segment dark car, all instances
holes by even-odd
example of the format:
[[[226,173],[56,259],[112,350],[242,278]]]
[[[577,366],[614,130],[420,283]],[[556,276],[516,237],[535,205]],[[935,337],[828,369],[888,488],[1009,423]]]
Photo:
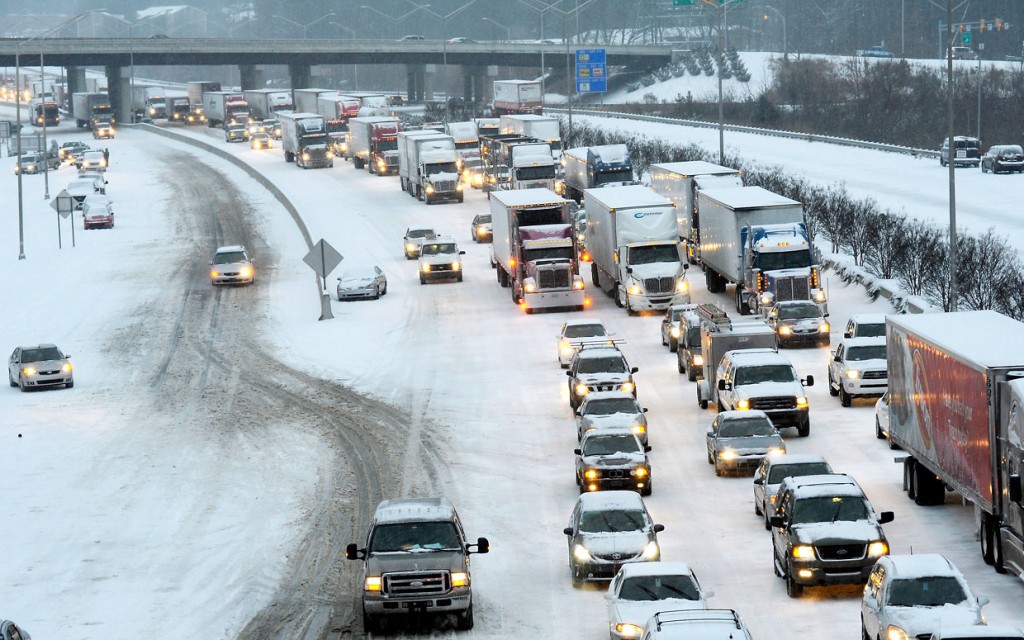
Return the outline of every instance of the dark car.
[[[859,51],[859,56],[864,57],[881,58],[890,59],[894,58],[894,54],[880,46],[872,46],[867,49]]]
[[[656,562],[660,560],[660,549],[656,534],[664,530],[664,525],[654,523],[640,495],[634,491],[622,490],[583,493],[579,496],[568,525],[563,531],[568,540],[570,569],[573,586],[579,586],[587,581],[610,581],[624,564],[635,562]]]
[[[1003,171],[1010,172],[1024,172],[1024,151],[1020,145],[994,145],[981,157],[981,166],[982,172],[986,172],[999,173]]]
[[[977,138],[966,136],[954,136],[955,145],[954,166],[969,166],[978,167],[981,161],[980,140]],[[950,151],[949,146],[949,139],[945,138],[940,147],[940,165],[944,167],[948,165],[949,155]]]
[[[651,495],[651,468],[647,453],[651,447],[642,444],[635,434],[626,428],[588,433],[582,437],[579,448],[574,449],[576,457],[576,480],[580,493],[613,489],[635,490],[645,497]]]

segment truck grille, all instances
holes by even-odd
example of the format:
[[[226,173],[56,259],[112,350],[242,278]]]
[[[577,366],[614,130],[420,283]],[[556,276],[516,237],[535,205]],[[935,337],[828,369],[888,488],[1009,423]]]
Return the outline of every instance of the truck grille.
[[[412,597],[442,595],[451,590],[450,574],[445,571],[433,571],[431,572],[411,572],[391,573],[383,575],[383,592],[388,595],[399,597]]]
[[[867,371],[863,372],[862,378],[866,380],[872,380],[887,379],[887,370],[880,370],[878,371]]]
[[[537,275],[539,288],[544,289],[569,288],[572,284],[572,273],[570,269],[566,268],[560,269],[545,269],[539,270]]]
[[[433,183],[436,192],[441,193],[445,193],[454,192],[456,187],[456,182],[452,180],[444,180]]]
[[[662,294],[674,292],[675,286],[675,279],[672,277],[661,277],[657,278],[648,278],[644,279],[644,285],[648,294]]]
[[[851,544],[827,545],[816,546],[818,556],[821,560],[842,561],[856,560],[863,559],[866,555],[867,544],[859,543]]]
[[[430,273],[443,272],[447,272],[454,271],[452,263],[447,263],[443,264],[430,264]]]
[[[798,277],[789,277],[779,278],[775,280],[775,301],[804,300],[810,300],[809,280],[806,276]]]
[[[619,390],[623,383],[608,383],[596,384],[592,383],[587,385],[589,392],[595,392],[612,391]]]
[[[754,398],[750,401],[752,409],[762,410],[766,411],[770,410],[793,409],[796,407],[796,402],[795,397],[768,397],[766,398]]]
[[[397,156],[386,156],[385,161],[387,167],[397,167],[399,163],[399,160]]]

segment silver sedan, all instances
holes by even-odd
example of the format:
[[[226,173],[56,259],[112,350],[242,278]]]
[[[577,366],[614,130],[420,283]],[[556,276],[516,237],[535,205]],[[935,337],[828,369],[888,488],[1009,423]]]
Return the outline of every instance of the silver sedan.
[[[61,352],[59,348],[51,343],[32,346],[18,347],[12,353],[9,359],[9,381],[11,387],[18,387],[23,391],[38,388],[60,386],[68,388],[74,387],[73,368],[68,355]]]
[[[354,267],[338,278],[337,295],[339,301],[362,299],[378,299],[387,293],[387,278],[378,266]]]

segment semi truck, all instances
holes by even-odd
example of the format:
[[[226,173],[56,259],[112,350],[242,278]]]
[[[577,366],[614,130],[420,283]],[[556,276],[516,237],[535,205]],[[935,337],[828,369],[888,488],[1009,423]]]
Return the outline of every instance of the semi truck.
[[[586,248],[591,258],[592,283],[614,297],[616,303],[631,315],[644,310],[664,310],[674,304],[690,303],[689,287],[685,272],[689,265],[681,260],[678,245],[675,204],[641,184],[616,188],[589,189],[584,192],[588,222],[585,235]]]
[[[506,189],[511,175],[511,146],[521,143],[534,143],[539,141],[532,138],[518,134],[481,134],[479,146],[483,169],[487,179],[486,186],[487,190],[498,189]]]
[[[57,126],[60,122],[60,117],[59,104],[46,97],[45,99],[33,99],[31,103],[32,111],[32,122],[37,126]]]
[[[151,118],[166,118],[166,109],[164,91],[163,87],[151,86],[139,86],[137,85],[131,88],[131,95],[132,109],[136,116]]]
[[[190,102],[188,96],[168,96],[164,98],[165,109],[164,107],[165,116],[169,122],[173,122],[185,124],[199,124],[192,114]]]
[[[325,123],[333,152],[338,156],[350,157],[348,148],[347,137],[350,119],[359,115],[359,103],[356,99],[339,95],[335,93],[326,93],[318,96],[316,102],[316,112],[325,118]]]
[[[340,93],[343,97],[359,101],[359,106],[357,115],[361,117],[386,116],[393,115],[391,108],[390,99],[386,94],[379,92],[353,91],[345,91]]]
[[[293,89],[295,111],[299,112],[314,113],[318,113],[318,106],[317,101],[320,96],[338,96],[339,94],[337,90],[318,88]]]
[[[562,154],[562,147],[560,135],[560,121],[557,117],[532,114],[512,114],[500,116],[500,133],[515,133],[534,138],[549,145],[551,154],[556,163],[560,162]]]
[[[701,333],[701,356],[702,378],[698,380],[696,392],[698,405],[705,410],[710,402],[718,403],[718,391],[717,370],[726,352],[743,349],[770,349],[777,350],[776,332],[760,318],[747,318],[732,320],[725,311],[714,305],[705,303],[698,305],[696,312],[700,319]]]
[[[492,110],[495,117],[511,114],[539,114],[542,108],[541,83],[537,81],[519,80],[494,80],[493,85],[493,103]]]
[[[758,187],[749,186],[739,187],[701,189],[697,194],[697,206],[700,244],[699,255],[704,268],[708,292],[723,293],[727,284],[735,284],[735,310],[744,315],[757,311],[766,315],[777,302],[787,300],[813,300],[823,306],[827,303],[820,279],[820,266],[815,264],[811,243],[807,232],[801,203]]]
[[[652,189],[674,202],[677,206],[677,219],[679,230],[679,236],[686,258],[690,264],[698,264],[700,241],[696,195],[701,189],[743,186],[741,175],[738,170],[704,161],[682,162],[655,164],[650,167],[651,185]]]
[[[101,122],[114,123],[115,119],[108,94],[104,92],[77,92],[72,95],[72,112],[78,128],[85,127],[91,129]]]
[[[903,461],[903,490],[919,505],[942,505],[947,487],[975,506],[980,532],[981,551],[984,561],[999,571],[1024,576],[1024,535],[1021,472],[1024,467],[1024,324],[992,310],[886,316],[889,399],[889,439],[909,454]]]
[[[578,274],[575,239],[569,217],[569,201],[562,198],[549,188],[495,192],[490,199],[494,255],[498,282],[504,287],[510,287],[513,301],[529,314],[538,309],[566,308],[583,311],[587,303],[583,279]]]
[[[621,186],[635,183],[634,170],[626,144],[612,144],[589,147],[580,147],[566,150],[562,155],[561,161],[564,168],[563,190],[565,197],[573,199],[578,203],[582,201],[583,193],[586,189],[593,189],[609,185]]]
[[[252,117],[261,120],[275,117],[276,111],[294,110],[293,100],[289,91],[277,89],[256,89],[243,91],[243,96],[248,103]]]
[[[282,111],[276,114],[282,125],[282,146],[286,162],[294,162],[303,169],[332,167],[334,155],[330,150],[323,117],[318,114],[288,111]]]
[[[399,169],[398,134],[403,128],[397,117],[353,117],[348,121],[349,143],[349,153],[356,169],[362,169],[365,165],[369,173],[380,175],[398,174]]]
[[[524,141],[507,145],[508,160],[510,168],[508,181],[500,186],[513,190],[523,189],[546,188],[554,191],[556,187],[556,174],[555,163],[550,154],[550,148],[546,143],[537,141],[529,142]]]
[[[189,81],[186,86],[186,90],[190,103],[194,105],[203,105],[203,93],[210,91],[221,91],[221,83],[210,81]]]
[[[454,199],[461,203],[464,198],[463,188],[457,164],[457,158],[453,137],[434,131],[421,130],[417,132],[398,132],[399,173],[401,186],[412,196],[429,204],[436,201]]]
[[[203,93],[202,107],[209,127],[213,127],[231,124],[247,124],[250,117],[250,108],[241,92],[233,91],[207,91]]]

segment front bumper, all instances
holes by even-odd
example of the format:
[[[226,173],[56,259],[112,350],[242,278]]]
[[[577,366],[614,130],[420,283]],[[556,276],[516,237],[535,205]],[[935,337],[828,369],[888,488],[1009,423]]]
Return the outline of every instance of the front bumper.
[[[728,458],[722,457],[716,452],[717,465],[720,469],[732,471],[753,471],[757,469],[761,463],[769,454],[763,453],[739,455],[733,458]]]
[[[789,569],[794,581],[799,584],[807,586],[865,584],[877,558],[870,558],[856,561],[836,562],[811,561],[807,562],[791,562]]]
[[[212,285],[233,284],[252,284],[254,280],[254,275],[247,276],[243,276],[240,274],[234,273],[236,274],[222,274],[211,278]]]
[[[648,311],[650,310],[663,311],[676,304],[690,304],[690,296],[688,293],[662,294],[644,294],[628,294],[628,299],[630,308],[636,311]]]
[[[779,410],[765,410],[765,411],[772,423],[776,428],[789,427],[797,427],[809,423],[809,409],[781,409]]]
[[[598,581],[609,581],[614,578],[624,564],[647,561],[638,556],[630,558],[611,561],[613,560],[594,559],[586,563],[577,563],[576,570],[581,580],[589,582]]]
[[[523,294],[523,302],[524,308],[531,311],[535,309],[545,309],[569,307],[581,307],[585,305],[586,297],[585,290],[542,291]]]
[[[848,395],[876,395],[881,396],[888,388],[888,383],[887,379],[851,379],[843,377],[842,386]]]
[[[349,300],[368,299],[374,298],[378,295],[376,289],[372,288],[366,288],[364,289],[354,289],[338,291],[337,293],[339,301]]]
[[[366,612],[371,615],[405,615],[415,613],[432,613],[459,612],[467,610],[471,604],[471,596],[468,589],[454,589],[444,596],[426,597],[400,598],[391,598],[376,595],[372,596],[364,594],[363,601],[363,606]]]
[[[22,375],[23,383],[26,388],[41,388],[65,385],[73,382],[73,372],[58,372],[43,372],[30,376]]]

